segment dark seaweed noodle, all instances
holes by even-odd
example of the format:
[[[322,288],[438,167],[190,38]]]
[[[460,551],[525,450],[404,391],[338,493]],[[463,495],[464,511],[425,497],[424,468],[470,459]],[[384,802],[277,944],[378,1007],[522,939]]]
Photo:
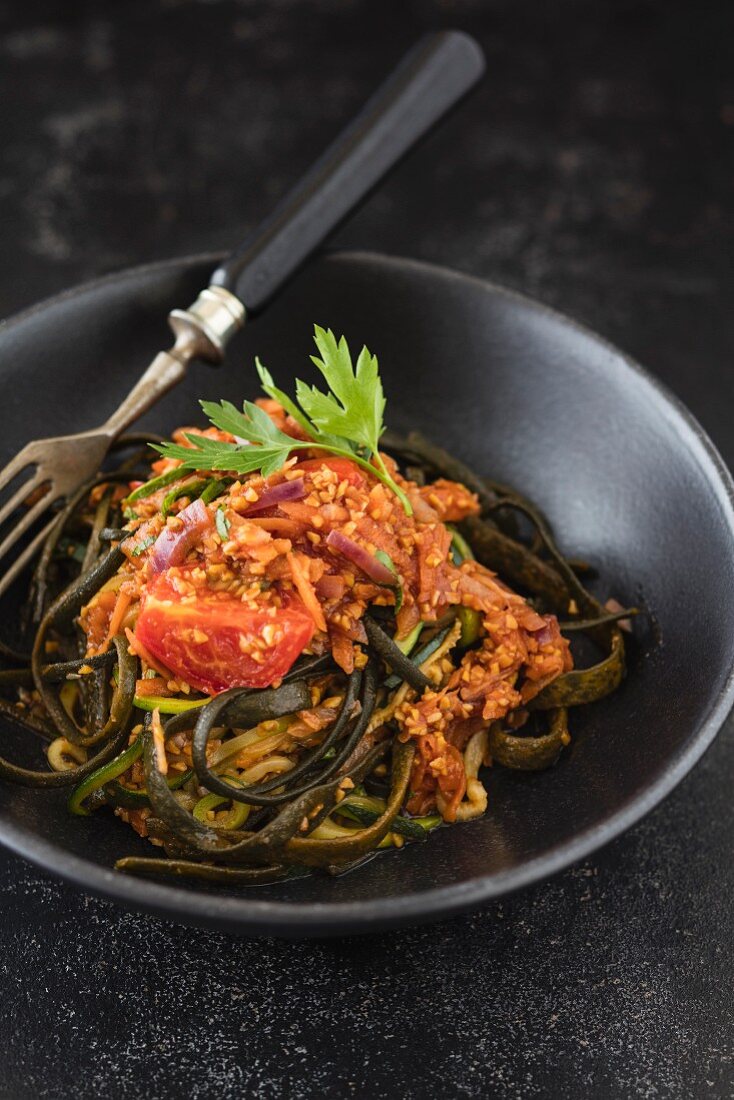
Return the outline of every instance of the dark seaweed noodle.
[[[277,776],[262,784],[235,788],[212,773],[207,765],[206,754],[208,740],[218,718],[233,722],[233,717],[226,711],[241,693],[240,689],[233,689],[233,700],[226,700],[224,692],[215,702],[223,701],[223,706],[217,707],[213,704],[203,709],[197,719],[192,742],[194,768],[201,784],[210,790],[246,804],[265,806],[273,806],[286,802],[310,789],[316,781],[323,782],[336,772],[349,757],[365,731],[375,705],[377,686],[376,670],[373,663],[369,663],[364,675],[358,670],[350,676],[338,716],[323,741],[304,756],[303,760],[284,776]],[[310,696],[302,706],[281,710],[281,703],[271,704],[269,713],[264,707],[262,696],[271,694],[266,692],[254,697],[250,695],[243,702],[251,704],[249,710],[243,709],[238,716],[238,724],[253,726],[261,721],[303,709],[310,704]],[[317,776],[294,788],[294,781],[314,772],[314,766],[323,760],[326,754],[344,735],[344,743],[340,751],[318,772]],[[359,716],[355,718],[354,707],[358,697],[361,704]],[[278,788],[283,788],[280,793],[268,794]]]
[[[105,805],[149,809],[147,833],[164,844],[167,859],[126,857],[115,866],[130,873],[191,877],[205,881],[244,884],[274,881],[302,868],[321,868],[332,873],[347,869],[373,851],[399,820],[403,835],[426,835],[419,825],[399,817],[408,789],[415,746],[374,740],[368,729],[381,690],[405,682],[418,694],[430,684],[420,667],[421,653],[408,658],[390,637],[391,617],[365,617],[368,662],[347,677],[338,671],[330,655],[300,658],[276,689],[231,689],[202,706],[169,717],[162,730],[165,740],[182,731],[192,731],[193,770],[168,779],[159,769],[150,713],[132,741],[138,662],[120,636],[106,654],[84,657],[84,640],[74,625],[81,608],[117,572],[125,557],[117,544],[127,533],[111,487],[129,481],[153,437],[140,433],[121,440],[117,448],[134,452],[115,470],[90,480],[61,511],[36,561],[28,593],[26,619],[35,629],[31,656],[0,641],[0,659],[24,667],[0,669],[0,694],[34,688],[41,705],[18,704],[0,696],[0,716],[45,741],[60,736],[94,755],[84,762],[61,772],[23,768],[0,756],[0,777],[22,785],[51,788],[75,785],[69,806],[81,814]],[[579,579],[586,567],[562,556],[543,512],[516,491],[479,476],[452,455],[413,432],[405,439],[386,433],[382,443],[420,483],[439,476],[462,482],[478,495],[482,512],[459,526],[477,559],[522,591],[540,608],[557,613],[564,631],[586,634],[606,655],[594,666],[568,672],[544,688],[529,706],[547,723],[547,732],[511,730],[496,722],[489,731],[489,747],[494,763],[511,769],[536,770],[554,765],[568,740],[567,708],[598,700],[618,686],[624,674],[624,646],[619,621],[635,614],[635,609],[607,612]],[[311,706],[311,682],[325,675],[343,676],[342,699],[333,723],[291,770],[254,785],[237,786],[211,771],[206,760],[210,736],[292,714]],[[326,840],[310,834],[335,809],[346,788],[374,778],[374,769],[389,753],[391,760],[385,810],[354,815],[361,824],[349,835]],[[215,828],[197,819],[180,799],[188,783],[195,783],[235,804],[250,806],[249,829]],[[127,788],[117,777],[142,750],[145,789]],[[82,554],[80,574],[63,587],[69,569],[59,548],[73,536]],[[59,692],[69,680],[80,685],[81,713],[69,713]],[[92,488],[110,486],[101,493],[86,529],[80,521]],[[423,650],[424,656],[444,639],[449,628],[438,624],[435,638]],[[222,486],[205,480],[203,491],[214,495]],[[48,662],[49,641],[62,658]]]

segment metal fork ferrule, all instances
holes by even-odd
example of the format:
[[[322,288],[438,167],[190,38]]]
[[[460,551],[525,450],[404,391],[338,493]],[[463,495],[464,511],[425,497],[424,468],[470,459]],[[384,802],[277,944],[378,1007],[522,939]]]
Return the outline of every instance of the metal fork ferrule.
[[[169,313],[168,322],[177,339],[174,353],[188,360],[196,357],[219,364],[223,359],[226,346],[230,339],[245,323],[246,311],[242,302],[224,287],[210,286],[201,292],[195,302],[186,310],[174,309]]]

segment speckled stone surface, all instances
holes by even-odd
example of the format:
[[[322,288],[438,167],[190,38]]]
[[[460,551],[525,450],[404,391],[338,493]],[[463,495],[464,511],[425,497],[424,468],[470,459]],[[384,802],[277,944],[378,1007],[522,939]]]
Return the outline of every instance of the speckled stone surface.
[[[129,0],[124,4],[0,1],[0,241],[0,313],[7,314],[84,278],[127,264],[232,244],[294,180],[421,29],[456,24],[478,35],[488,52],[488,76],[481,91],[410,159],[337,238],[337,243],[423,257],[518,287],[588,323],[648,365],[691,406],[731,464],[734,460],[734,269],[734,70],[730,64],[734,13],[728,0],[699,6],[660,0],[534,3],[530,0],[390,0]],[[4,1098],[235,1097],[729,1097],[734,1095],[733,1037],[734,727],[731,720],[703,761],[661,808],[593,860],[529,891],[452,922],[377,937],[306,944],[241,940],[183,929],[83,895],[0,852],[0,1096]]]

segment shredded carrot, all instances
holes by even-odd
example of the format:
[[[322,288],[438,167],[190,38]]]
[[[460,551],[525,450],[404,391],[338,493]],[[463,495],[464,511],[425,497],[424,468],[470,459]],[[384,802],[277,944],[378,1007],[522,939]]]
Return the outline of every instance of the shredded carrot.
[[[258,527],[269,532],[276,532],[280,537],[291,538],[295,538],[302,534],[305,529],[304,525],[299,522],[289,518],[283,517],[250,517],[247,521]]]
[[[100,653],[106,652],[113,638],[118,632],[123,620],[132,600],[131,594],[122,587],[118,593],[116,601],[112,612],[106,637],[102,645],[99,650]]]
[[[136,684],[136,696],[140,697],[155,696],[169,696],[172,694],[168,686],[168,680],[159,676],[154,678],[137,679]]]
[[[308,577],[300,560],[300,556],[292,552],[288,552],[286,556],[294,584],[306,608],[311,615],[319,631],[327,632],[327,626],[323,611],[317,597],[315,590]]]
[[[126,627],[125,634],[129,643],[130,651],[145,661],[147,665],[155,670],[168,681],[173,678],[171,672],[165,669],[150,653],[130,629]]]

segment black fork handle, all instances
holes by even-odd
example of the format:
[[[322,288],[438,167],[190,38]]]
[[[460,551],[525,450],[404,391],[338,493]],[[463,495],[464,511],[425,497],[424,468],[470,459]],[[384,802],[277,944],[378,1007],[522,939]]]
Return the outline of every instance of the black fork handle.
[[[319,244],[349,215],[398,161],[475,84],[484,71],[484,56],[475,40],[460,31],[445,31],[428,36],[414,47],[353,120],[289,194],[278,205],[271,216],[232,253],[213,274],[211,283],[225,288],[237,296],[251,314],[263,308],[281,286]]]

